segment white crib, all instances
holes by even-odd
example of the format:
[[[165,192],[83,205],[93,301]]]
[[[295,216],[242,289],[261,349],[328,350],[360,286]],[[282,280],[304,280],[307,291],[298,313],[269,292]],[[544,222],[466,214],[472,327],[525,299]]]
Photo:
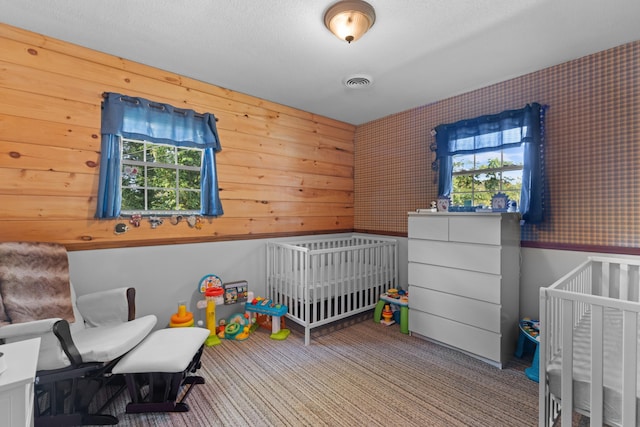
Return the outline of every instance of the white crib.
[[[310,333],[312,329],[361,312],[374,308],[381,293],[398,286],[398,263],[397,240],[359,234],[354,234],[349,236],[330,239],[317,239],[284,243],[270,242],[267,247],[267,294],[274,302],[286,305],[288,309],[287,318],[305,327],[305,345],[310,344]]]
[[[604,257],[591,257],[583,263],[549,287],[540,289],[540,344],[539,352],[540,374],[539,397],[539,426],[551,426],[561,413],[562,426],[571,426],[573,411],[590,417],[590,425],[635,426],[640,425],[638,414],[639,396],[638,344],[640,340],[638,321],[640,309],[640,261],[636,260]]]

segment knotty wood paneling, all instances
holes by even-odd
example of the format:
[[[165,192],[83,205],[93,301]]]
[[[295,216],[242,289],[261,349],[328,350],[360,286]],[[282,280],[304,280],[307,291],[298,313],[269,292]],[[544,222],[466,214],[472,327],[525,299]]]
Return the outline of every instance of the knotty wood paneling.
[[[354,221],[354,126],[181,76],[6,25],[0,24],[0,148],[0,240],[50,241],[64,243],[69,249],[87,249],[339,232],[352,230]],[[99,172],[101,95],[109,90],[217,115],[222,149],[217,158],[220,195],[226,213],[219,218],[205,219],[201,229],[192,228],[184,221],[172,226],[168,218],[155,230],[145,221],[121,235],[115,235],[114,228],[117,222],[129,223],[127,217],[118,221],[94,219]]]

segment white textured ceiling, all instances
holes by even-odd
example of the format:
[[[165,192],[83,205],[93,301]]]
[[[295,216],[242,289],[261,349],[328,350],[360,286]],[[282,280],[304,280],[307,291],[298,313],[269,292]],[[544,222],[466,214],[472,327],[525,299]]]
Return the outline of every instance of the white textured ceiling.
[[[323,13],[334,1],[328,0],[0,0],[0,22],[15,26],[265,99],[354,124],[359,124],[485,86],[632,41],[640,40],[640,0],[367,0],[376,10],[377,22],[364,37],[350,45],[337,39],[323,25]],[[345,78],[355,74],[366,74],[374,80],[372,86],[350,90],[343,85]]]

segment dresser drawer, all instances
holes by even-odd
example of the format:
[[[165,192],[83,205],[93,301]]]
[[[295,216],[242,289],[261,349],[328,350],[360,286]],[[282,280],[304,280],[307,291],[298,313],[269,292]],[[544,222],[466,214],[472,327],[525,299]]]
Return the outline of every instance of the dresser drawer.
[[[409,285],[409,306],[410,310],[414,309],[430,313],[437,316],[473,326],[477,328],[499,333],[501,325],[500,320],[500,312],[501,306],[499,305],[442,292],[417,287]]]
[[[450,219],[446,216],[439,216],[439,214],[429,214],[421,216],[409,216],[408,221],[408,235],[412,238],[448,241],[449,237],[449,228],[448,223]]]
[[[449,217],[449,240],[452,241],[474,243],[494,245],[501,245],[501,216],[484,215],[476,217],[469,216]]]
[[[501,276],[497,275],[425,264],[414,262],[410,262],[408,266],[408,284],[420,287],[445,292],[496,304],[500,304],[501,300]]]
[[[417,310],[409,309],[409,330],[425,337],[433,339],[449,345],[477,355],[503,364],[505,361],[500,360],[501,340],[501,335],[426,313]]]
[[[408,260],[411,262],[418,262],[429,264],[493,274],[501,274],[501,246],[482,245],[414,239],[408,239]]]

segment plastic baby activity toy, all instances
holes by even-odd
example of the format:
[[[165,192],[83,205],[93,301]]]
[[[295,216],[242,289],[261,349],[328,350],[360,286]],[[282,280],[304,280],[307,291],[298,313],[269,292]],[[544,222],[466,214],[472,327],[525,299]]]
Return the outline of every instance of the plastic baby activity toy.
[[[203,276],[199,283],[199,289],[202,294],[204,294],[206,301],[206,326],[210,333],[209,337],[205,340],[205,345],[211,346],[220,344],[220,340],[216,333],[216,303],[222,300],[222,296],[224,292],[220,278],[213,274]]]
[[[186,311],[186,302],[179,302],[178,309],[177,313],[173,314],[170,319],[169,326],[173,328],[180,327],[193,327],[194,323],[193,313]]]
[[[245,308],[246,311],[271,316],[272,332],[269,338],[276,340],[283,340],[287,338],[290,333],[290,329],[281,329],[281,317],[285,315],[288,311],[287,306],[279,304],[275,304],[272,300],[259,297],[257,297],[246,303]]]
[[[291,332],[285,328],[284,317],[288,311],[286,305],[276,304],[270,300],[261,297],[253,298],[253,292],[248,292],[248,285],[246,281],[240,281],[223,284],[220,278],[214,274],[208,274],[201,278],[198,284],[198,290],[205,298],[197,303],[198,309],[205,309],[205,320],[209,335],[205,341],[205,345],[212,346],[220,344],[222,339],[239,341],[246,340],[259,325],[271,330],[270,338],[277,340],[285,340]],[[171,316],[170,327],[189,327],[194,326],[193,313],[186,311],[186,302],[179,302],[178,312]],[[233,314],[228,319],[220,319],[219,323],[216,322],[216,305],[237,304],[244,303],[245,312]],[[198,320],[198,326],[203,326],[203,322]]]

